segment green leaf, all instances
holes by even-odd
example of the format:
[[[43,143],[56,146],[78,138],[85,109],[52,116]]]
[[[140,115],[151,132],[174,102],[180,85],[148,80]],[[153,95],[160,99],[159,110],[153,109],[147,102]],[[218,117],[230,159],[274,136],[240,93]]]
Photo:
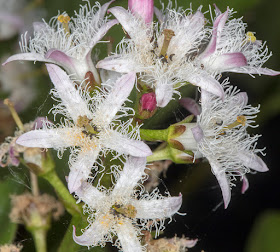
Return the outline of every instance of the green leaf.
[[[255,222],[251,233],[248,240],[247,246],[245,252],[272,252],[279,251],[280,245],[280,241],[279,237],[280,231],[280,211],[274,210],[268,210],[259,216]]]
[[[4,228],[0,229],[0,244],[2,245],[8,243],[12,243],[15,237],[16,232],[17,228],[17,224],[11,223],[9,216],[11,209],[11,204],[10,195],[14,194],[18,194],[23,191],[24,185],[19,182],[16,177],[10,175],[5,178],[5,179],[0,181],[1,205],[0,203],[0,220],[1,226],[6,228]],[[2,173],[1,171],[0,176]]]

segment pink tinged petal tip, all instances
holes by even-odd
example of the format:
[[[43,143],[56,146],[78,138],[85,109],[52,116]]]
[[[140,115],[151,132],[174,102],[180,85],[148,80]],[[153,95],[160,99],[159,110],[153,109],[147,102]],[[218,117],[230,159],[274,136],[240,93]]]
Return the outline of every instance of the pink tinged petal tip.
[[[148,24],[152,22],[153,20],[154,2],[153,0],[128,0],[128,7],[134,15],[138,17],[142,17],[145,22],[146,23]]]
[[[46,121],[49,121],[44,117],[37,117],[35,120],[33,125],[32,130],[39,129],[43,127],[43,123]]]
[[[135,71],[138,68],[134,67],[134,66],[133,62],[114,56],[110,57],[108,57],[103,60],[99,61],[96,65],[97,68],[101,68],[107,70],[115,71],[121,73],[127,73]]]
[[[50,60],[46,60],[45,57],[39,54],[35,53],[19,53],[21,54],[17,54],[13,55],[10,57],[2,64],[3,66],[10,62],[20,60],[32,61],[36,62],[37,61],[53,63],[54,62]]]
[[[243,53],[239,53],[239,52],[237,53],[229,53],[218,56],[212,63],[211,61],[211,69],[213,69],[222,72],[229,70],[230,70],[233,68],[237,68],[242,67],[247,65],[247,60]]]
[[[183,244],[184,244],[185,247],[190,248],[194,247],[197,243],[198,241],[198,239],[188,239],[190,240],[186,239]]]
[[[219,165],[213,162],[209,161],[210,164],[213,172],[216,177],[217,180],[220,186],[222,192],[224,203],[225,210],[228,206],[231,198],[231,189],[225,172],[220,169]]]
[[[248,190],[249,186],[249,182],[246,176],[244,176],[242,181],[242,185],[241,192],[243,194]]]
[[[268,68],[258,68],[250,66],[247,66],[243,68],[239,68],[230,70],[230,72],[242,73],[249,74],[266,75],[271,76],[275,76],[280,74],[280,72],[278,71],[273,70]]]
[[[200,55],[201,58],[205,58],[208,57],[216,51],[216,48],[220,38],[222,30],[228,17],[228,13],[229,9],[226,9],[228,10],[224,13],[218,16],[217,17],[214,22],[213,27],[212,36],[210,41],[207,47],[204,52]]]
[[[199,104],[197,104],[195,100],[191,98],[182,98],[181,100],[180,98],[179,104],[187,110],[192,114],[196,116],[200,114],[201,112],[201,108]]]
[[[106,225],[100,223],[100,220],[95,220],[89,228],[85,230],[81,236],[76,236],[76,229],[74,225],[73,228],[73,240],[78,244],[84,246],[91,246],[97,243],[102,240],[104,236],[107,232],[108,231]]]
[[[211,76],[207,74],[203,73],[199,74],[198,74],[190,76],[187,81],[188,81],[192,84],[198,86],[202,89],[219,97],[223,100],[224,98],[224,90],[220,83],[215,79]]]
[[[254,153],[246,152],[240,152],[238,156],[239,158],[243,164],[245,166],[256,171],[261,172],[266,172],[269,170],[267,166],[262,159],[255,154]]]
[[[83,99],[79,93],[79,91],[75,89],[73,82],[69,77],[66,72],[59,67],[53,64],[46,64],[47,69],[51,80],[55,87],[62,101],[62,102],[66,107],[68,112],[74,121],[76,121],[79,116],[85,115],[89,118],[91,118],[92,114],[89,110],[86,103]]]
[[[16,141],[17,144],[28,147],[49,148],[55,148],[68,147],[69,145],[68,143],[64,141],[64,139],[67,129],[48,129],[46,130],[33,130],[26,133],[20,136]]]
[[[126,32],[132,37],[132,34],[136,33],[135,28],[137,24],[135,18],[125,9],[122,7],[116,6],[109,9],[108,12],[111,12],[118,20],[123,27]]]
[[[68,71],[74,69],[74,60],[63,52],[59,50],[55,49],[49,49],[45,55],[45,58],[48,59],[52,60],[52,61],[57,63],[59,65],[66,68]]]
[[[196,126],[192,128],[191,129],[193,136],[197,143],[198,143],[203,139],[204,135],[203,131],[200,126],[196,125],[198,126]]]

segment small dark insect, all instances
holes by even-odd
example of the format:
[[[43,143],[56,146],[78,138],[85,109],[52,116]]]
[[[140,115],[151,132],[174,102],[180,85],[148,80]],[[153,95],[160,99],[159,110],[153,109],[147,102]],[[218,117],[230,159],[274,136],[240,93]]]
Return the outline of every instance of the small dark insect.
[[[176,54],[171,54],[169,57],[169,58],[172,62],[172,59],[175,55]]]

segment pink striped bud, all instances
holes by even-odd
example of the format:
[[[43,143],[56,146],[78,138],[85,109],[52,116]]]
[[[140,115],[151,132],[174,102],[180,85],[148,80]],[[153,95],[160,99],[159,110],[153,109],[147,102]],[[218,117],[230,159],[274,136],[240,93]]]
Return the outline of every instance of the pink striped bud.
[[[151,23],[153,20],[154,2],[153,0],[128,0],[128,7],[135,16],[142,17],[147,24]]]
[[[156,96],[154,92],[150,92],[152,93],[147,93],[143,94],[141,98],[140,99],[139,114],[141,119],[147,119],[154,115],[155,111],[156,113],[157,105]]]

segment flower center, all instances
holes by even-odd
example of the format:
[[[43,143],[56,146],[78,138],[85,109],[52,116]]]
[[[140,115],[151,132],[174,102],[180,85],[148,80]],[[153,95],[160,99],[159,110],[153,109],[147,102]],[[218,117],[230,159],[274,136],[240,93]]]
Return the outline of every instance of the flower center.
[[[92,127],[91,123],[92,119],[89,119],[85,114],[84,116],[80,116],[78,117],[76,125],[79,127],[84,128],[84,130],[82,131],[85,135],[90,137],[91,140],[93,136],[96,137],[97,137],[98,133],[100,133],[100,132],[97,128],[97,126],[93,125]]]
[[[68,24],[71,18],[66,14],[64,15],[59,15],[57,19],[58,19],[59,22],[61,22],[64,29],[66,35],[68,36],[70,35],[70,31],[69,26]]]
[[[123,206],[125,205],[115,203],[111,208],[110,213],[115,216],[119,217],[123,216],[124,217],[131,218],[135,218],[137,213],[137,211],[134,206],[130,205]]]

